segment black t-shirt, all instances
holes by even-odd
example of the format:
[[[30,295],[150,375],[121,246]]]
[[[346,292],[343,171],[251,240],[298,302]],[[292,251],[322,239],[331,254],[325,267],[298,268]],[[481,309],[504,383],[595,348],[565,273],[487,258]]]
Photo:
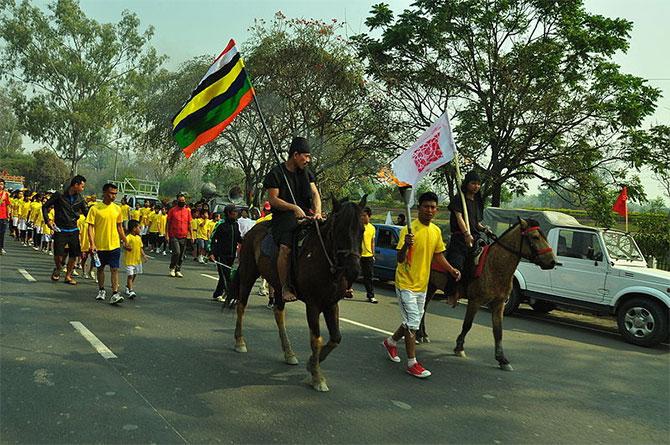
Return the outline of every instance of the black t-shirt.
[[[282,169],[287,178],[296,200],[295,204],[302,208],[306,213],[312,208],[312,196],[311,185],[315,180],[314,175],[307,169],[302,170],[298,169],[294,172],[289,171],[286,167],[284,163],[274,167],[265,177],[262,185],[266,189],[274,188],[279,189],[279,198],[289,203],[293,203],[293,200],[286,184],[286,180],[282,174]],[[287,212],[273,208],[273,219]]]
[[[476,194],[473,200],[465,198],[468,213],[468,217],[470,228],[470,233],[476,238],[479,234],[478,224],[483,220],[483,201],[480,195]],[[452,199],[448,207],[450,211],[450,229],[451,233],[456,233],[461,232],[455,213],[456,212],[463,214],[463,207],[461,197],[458,193]]]

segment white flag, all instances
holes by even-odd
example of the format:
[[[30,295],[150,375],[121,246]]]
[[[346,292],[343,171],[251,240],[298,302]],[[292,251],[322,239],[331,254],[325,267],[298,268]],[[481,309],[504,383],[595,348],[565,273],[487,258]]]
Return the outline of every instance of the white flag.
[[[399,181],[412,185],[415,185],[427,174],[452,160],[456,150],[450,125],[446,111],[434,124],[423,133],[410,149],[407,150],[392,163],[392,167],[393,173]]]

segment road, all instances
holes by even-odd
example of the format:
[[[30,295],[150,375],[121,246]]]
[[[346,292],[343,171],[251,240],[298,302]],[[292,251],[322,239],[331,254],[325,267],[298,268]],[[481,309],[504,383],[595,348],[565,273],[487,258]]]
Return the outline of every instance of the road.
[[[303,303],[288,305],[288,331],[301,365],[284,365],[271,311],[265,308],[265,297],[252,296],[246,319],[247,355],[233,352],[234,315],[210,300],[216,269],[187,260],[183,279],[169,278],[167,257],[150,259],[136,284],[138,298],[116,307],[95,301],[96,283],[82,279],[77,287],[49,281],[53,258],[7,240],[8,255],[0,257],[0,443],[317,443],[667,443],[670,433],[670,350],[667,344],[648,349],[626,344],[607,322],[560,312],[549,319],[528,314],[505,318],[505,350],[516,371],[500,371],[494,359],[489,313],[482,309],[466,341],[467,360],[451,354],[464,312],[463,304],[454,309],[435,301],[428,310],[428,327],[432,342],[418,346],[418,358],[434,374],[427,380],[413,379],[401,366],[386,359],[380,344],[385,334],[398,326],[399,314],[392,287],[378,287],[379,305],[368,304],[359,287],[353,300],[340,302],[343,342],[323,365],[331,392],[319,394],[303,383],[309,347]],[[71,323],[80,322],[116,357],[104,358]]]

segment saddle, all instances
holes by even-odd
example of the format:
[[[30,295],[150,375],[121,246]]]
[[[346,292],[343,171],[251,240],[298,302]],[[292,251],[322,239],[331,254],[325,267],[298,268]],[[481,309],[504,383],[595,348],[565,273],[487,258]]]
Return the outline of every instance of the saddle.
[[[462,272],[462,276],[461,283],[468,282],[481,276],[488,254],[490,245],[484,244],[468,249],[464,264],[464,269]],[[442,268],[436,263],[431,263],[431,269],[444,273],[448,272]]]
[[[291,267],[296,263],[303,246],[311,225],[309,224],[299,224],[293,232],[293,244],[291,247]],[[269,230],[261,242],[260,249],[261,255],[270,258],[275,264],[277,259],[279,248],[279,246],[274,237],[271,230]]]

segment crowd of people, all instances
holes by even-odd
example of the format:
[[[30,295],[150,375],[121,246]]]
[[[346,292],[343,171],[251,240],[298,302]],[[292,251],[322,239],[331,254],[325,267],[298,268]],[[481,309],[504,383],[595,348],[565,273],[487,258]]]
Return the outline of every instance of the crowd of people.
[[[270,220],[271,232],[278,247],[277,270],[281,285],[277,297],[286,302],[295,301],[297,296],[290,279],[290,254],[299,219],[323,220],[319,191],[307,167],[311,159],[309,144],[305,138],[295,137],[288,151],[288,160],[271,169],[263,183],[269,197],[262,210],[250,211],[228,204],[222,212],[213,212],[206,202],[188,203],[185,194],[179,194],[172,202],[137,201],[132,209],[124,198],[117,204],[118,187],[111,183],[103,185],[101,201],[94,196],[83,197],[86,180],[82,175],[75,176],[64,190],[48,193],[19,190],[9,194],[0,178],[0,253],[5,254],[4,234],[7,229],[17,242],[55,257],[52,281],[59,281],[64,272],[63,282],[76,286],[77,269],[81,269],[84,277],[96,280],[98,285],[96,300],[106,301],[105,268],[110,269],[111,291],[110,304],[115,305],[136,297],[136,283],[150,252],[170,256],[169,277],[183,278],[182,267],[187,250],[192,252],[193,260],[202,263],[209,261],[216,265],[220,277],[211,299],[223,301],[243,236],[258,222]],[[451,238],[448,253],[439,228],[431,222],[437,212],[438,196],[430,191],[418,197],[418,218],[405,222],[405,215],[399,215],[398,224],[402,226],[397,252],[395,287],[400,309],[401,323],[394,333],[383,341],[384,352],[391,361],[400,362],[397,345],[404,338],[407,360],[406,372],[422,379],[431,374],[416,359],[416,334],[423,314],[431,267],[436,266],[451,276],[445,292],[453,303],[458,297],[458,285],[468,252],[475,248],[482,229],[483,202],[480,192],[480,178],[473,172],[469,172],[462,184],[463,198],[454,197],[449,205]],[[377,303],[372,286],[375,230],[370,220],[372,210],[365,206],[361,215],[362,230],[360,263],[368,302]],[[119,270],[122,256],[126,277],[124,296],[119,290]],[[263,284],[270,298],[267,306],[272,307],[272,289]],[[343,296],[350,299],[354,293],[350,288]]]

